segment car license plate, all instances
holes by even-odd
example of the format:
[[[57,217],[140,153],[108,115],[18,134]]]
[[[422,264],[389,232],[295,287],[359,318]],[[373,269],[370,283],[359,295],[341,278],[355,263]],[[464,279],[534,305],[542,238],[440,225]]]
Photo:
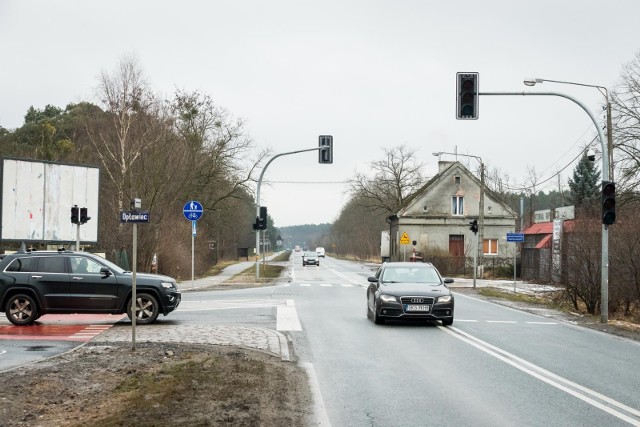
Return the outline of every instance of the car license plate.
[[[422,312],[426,312],[430,311],[430,305],[420,305],[410,304],[405,306],[405,311],[408,312],[415,312],[417,311]]]

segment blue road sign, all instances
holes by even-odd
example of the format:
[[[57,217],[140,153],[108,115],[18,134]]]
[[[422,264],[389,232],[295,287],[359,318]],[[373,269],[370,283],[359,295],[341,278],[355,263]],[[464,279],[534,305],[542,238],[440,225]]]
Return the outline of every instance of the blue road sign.
[[[524,242],[524,233],[507,233],[507,242]]]
[[[203,207],[199,202],[195,201],[190,201],[185,204],[183,209],[183,213],[186,219],[192,221],[196,221],[202,217],[203,211]]]

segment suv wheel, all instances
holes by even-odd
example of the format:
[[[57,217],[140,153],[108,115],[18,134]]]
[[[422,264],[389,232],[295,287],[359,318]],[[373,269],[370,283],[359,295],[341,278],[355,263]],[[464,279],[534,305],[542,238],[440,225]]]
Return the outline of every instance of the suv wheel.
[[[38,308],[36,302],[31,296],[23,294],[18,294],[11,297],[8,302],[6,308],[6,315],[10,322],[18,326],[25,326],[33,324],[38,317],[39,319]]]
[[[159,306],[157,300],[153,295],[146,293],[141,293],[136,295],[136,323],[141,325],[153,323],[159,315]],[[132,319],[131,310],[131,304],[130,301],[127,305],[127,314],[130,319]]]

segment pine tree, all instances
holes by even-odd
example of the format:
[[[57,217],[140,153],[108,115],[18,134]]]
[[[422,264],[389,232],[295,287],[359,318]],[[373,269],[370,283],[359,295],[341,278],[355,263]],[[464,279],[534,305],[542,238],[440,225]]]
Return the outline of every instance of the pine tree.
[[[575,168],[573,172],[573,178],[569,178],[568,182],[570,191],[569,198],[576,208],[592,206],[599,199],[600,189],[600,171],[596,169],[594,162],[590,161],[585,154]]]

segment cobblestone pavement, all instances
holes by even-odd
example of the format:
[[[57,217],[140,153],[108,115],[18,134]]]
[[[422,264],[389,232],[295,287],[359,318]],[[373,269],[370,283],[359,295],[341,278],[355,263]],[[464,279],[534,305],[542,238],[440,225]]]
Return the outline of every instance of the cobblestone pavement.
[[[136,343],[149,342],[164,342],[198,344],[210,344],[236,346],[263,351],[280,357],[285,361],[289,361],[290,357],[287,338],[280,332],[267,328],[224,325],[225,326],[205,325],[170,325],[153,324],[136,326]],[[105,342],[132,342],[132,329],[130,323],[118,324],[96,337],[94,341]]]
[[[286,336],[275,330],[267,328],[229,325],[181,325],[177,324],[165,325],[156,323],[151,325],[137,325],[136,330],[136,343],[149,342],[164,342],[198,344],[226,345],[259,350],[277,356],[286,361],[291,360]],[[219,275],[180,282],[178,287],[184,292],[188,292],[204,290],[209,286],[219,284],[250,267],[256,264],[252,261],[245,261],[226,267]],[[93,340],[97,342],[132,342],[132,330],[131,325],[128,321],[121,324],[116,324],[110,329],[102,333]],[[278,255],[278,253],[272,255],[269,259]]]

